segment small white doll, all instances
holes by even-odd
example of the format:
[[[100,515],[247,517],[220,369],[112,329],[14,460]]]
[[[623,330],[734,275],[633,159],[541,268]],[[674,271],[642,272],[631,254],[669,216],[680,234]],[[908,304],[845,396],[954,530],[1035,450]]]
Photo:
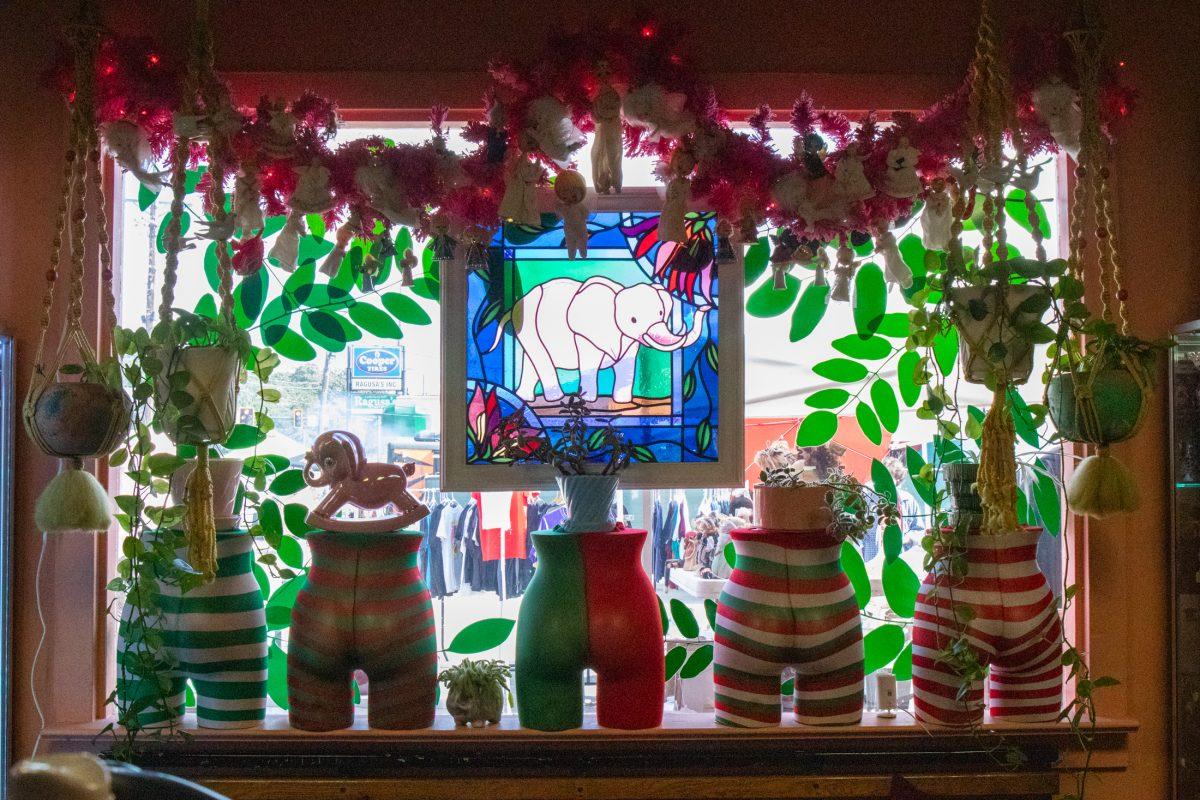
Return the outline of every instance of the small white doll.
[[[952,201],[944,180],[939,178],[932,182],[929,193],[925,196],[925,205],[920,218],[923,245],[927,250],[946,251],[949,245],[953,220]]]
[[[349,245],[355,233],[360,227],[361,223],[360,216],[357,211],[352,211],[346,221],[339,228],[336,234],[334,248],[323,261],[320,267],[320,273],[332,277],[337,274],[343,261],[347,254]]]
[[[1056,143],[1074,159],[1078,160],[1082,122],[1081,110],[1075,90],[1056,76],[1036,88],[1031,95],[1034,109],[1045,122]]]
[[[107,149],[118,165],[135,177],[142,185],[153,191],[158,191],[165,184],[164,173],[153,169],[154,162],[150,143],[143,129],[135,124],[125,120],[115,120],[101,125],[101,135]]]
[[[254,231],[262,229],[265,223],[263,212],[260,203],[261,186],[257,169],[250,165],[245,165],[235,180],[234,194],[232,204],[233,215],[244,236],[248,236]]]
[[[330,170],[316,161],[308,165],[295,166],[297,177],[296,187],[287,203],[293,212],[319,214],[332,208],[334,201],[330,183]]]
[[[283,269],[288,272],[294,271],[297,265],[299,243],[301,238],[306,232],[303,214],[293,209],[288,215],[284,226],[280,231],[267,257],[273,260]]]
[[[592,149],[592,167],[594,187],[597,193],[606,194],[612,191],[620,194],[622,186],[622,166],[623,134],[621,114],[621,98],[611,84],[605,84],[594,101],[592,115],[595,126],[594,139]]]
[[[863,166],[863,157],[856,146],[851,145],[843,153],[837,163],[835,170],[835,184],[838,194],[845,200],[851,202],[862,201],[874,196],[876,192],[866,177]]]
[[[911,146],[907,137],[901,137],[897,146],[889,151],[887,158],[887,171],[884,183],[884,192],[892,197],[905,199],[917,196],[922,188],[921,182],[916,170],[919,151]]]
[[[542,169],[524,153],[515,150],[509,158],[506,168],[506,179],[505,190],[499,208],[500,215],[503,220],[529,226],[539,226],[541,220],[537,202],[537,186],[542,174]]]
[[[582,174],[574,170],[566,170],[558,175],[554,184],[554,191],[559,203],[559,213],[563,221],[564,245],[568,252],[568,258],[572,260],[576,258],[587,258],[588,231],[588,210],[583,201],[586,196],[586,183]]]
[[[875,246],[882,259],[886,281],[897,285],[904,289],[912,288],[913,282],[912,271],[904,261],[898,247],[897,241],[894,235],[885,223],[876,231]]]
[[[686,215],[690,199],[691,183],[689,176],[695,166],[695,160],[690,152],[682,148],[676,148],[671,156],[668,170],[670,175],[659,223],[658,235],[660,241],[684,243],[687,239]]]

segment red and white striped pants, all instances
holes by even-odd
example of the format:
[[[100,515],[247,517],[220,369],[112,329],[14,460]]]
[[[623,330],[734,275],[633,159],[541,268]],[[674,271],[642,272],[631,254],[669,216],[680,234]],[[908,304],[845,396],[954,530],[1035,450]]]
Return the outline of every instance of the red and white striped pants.
[[[789,665],[796,670],[794,708],[796,719],[803,724],[856,724],[861,718],[863,703],[863,641],[859,611],[851,585],[840,565],[840,542],[824,531],[779,531],[743,528],[730,533],[736,549],[735,568],[717,604],[714,665],[716,722],[729,726],[748,727],[779,725],[781,718],[781,671]]]
[[[939,659],[939,653],[954,639],[961,628],[976,658],[988,668],[988,709],[994,719],[1015,722],[1053,722],[1059,715],[1062,699],[1062,629],[1053,594],[1035,559],[1040,529],[1026,528],[1014,533],[996,536],[972,534],[966,537],[968,571],[962,580],[938,579],[932,574],[924,580],[917,600],[913,637],[913,684],[917,719],[925,723],[962,726],[983,718],[983,681],[971,681],[961,697],[962,682],[951,665]],[[963,607],[973,611],[974,618],[964,622]]]

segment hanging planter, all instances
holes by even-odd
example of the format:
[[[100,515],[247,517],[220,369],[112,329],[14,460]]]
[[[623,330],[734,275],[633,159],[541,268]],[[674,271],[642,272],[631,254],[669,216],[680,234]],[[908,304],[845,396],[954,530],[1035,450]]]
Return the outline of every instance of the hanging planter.
[[[1126,440],[1135,433],[1144,415],[1145,405],[1144,383],[1125,367],[1117,366],[1095,370],[1087,369],[1060,374],[1052,377],[1047,390],[1049,416],[1062,436],[1070,441],[1104,445]]]
[[[1033,368],[1033,342],[1022,332],[1040,323],[1042,315],[1049,304],[1049,292],[1045,287],[1034,285],[991,285],[984,286],[952,287],[948,292],[952,319],[958,331],[961,345],[960,356],[964,377],[969,383],[982,384],[998,374],[1006,376],[1009,384],[1021,384],[1028,380]]]
[[[156,386],[159,409],[170,409],[164,420],[164,431],[173,443],[194,445],[225,442],[236,421],[237,401],[242,359],[239,350],[229,346],[215,345],[206,346],[186,345],[173,352]]]
[[[100,383],[80,381],[76,382],[56,382],[45,384],[34,398],[26,423],[32,436],[44,452],[62,458],[94,458],[108,454],[117,446],[128,427],[131,404],[127,394]]]

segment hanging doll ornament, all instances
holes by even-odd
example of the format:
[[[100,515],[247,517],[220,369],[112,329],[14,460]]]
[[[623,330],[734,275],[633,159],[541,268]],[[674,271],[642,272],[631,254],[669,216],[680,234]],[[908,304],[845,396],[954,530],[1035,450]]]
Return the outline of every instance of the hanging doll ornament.
[[[691,152],[682,147],[677,147],[671,154],[668,169],[669,178],[659,223],[658,235],[660,241],[682,243],[687,241],[687,232],[686,215],[690,201],[691,185],[690,175],[695,166],[695,160]]]
[[[886,280],[890,283],[898,286],[903,289],[910,289],[913,284],[913,276],[912,271],[904,261],[899,249],[895,236],[885,222],[877,229],[875,239],[876,251],[881,255]]]
[[[432,217],[433,238],[432,236],[433,259],[441,264],[454,260],[456,241],[450,234],[450,225],[448,217],[443,212],[438,212]]]
[[[1075,91],[1058,76],[1054,76],[1034,89],[1032,93],[1032,103],[1034,110],[1044,121],[1052,137],[1058,146],[1075,160],[1079,159],[1081,143],[1082,115],[1079,99]]]
[[[620,193],[622,188],[623,127],[621,113],[621,97],[606,77],[602,77],[602,86],[592,106],[592,117],[595,127],[592,149],[592,172],[595,191],[600,194]]]
[[[916,197],[923,189],[917,171],[917,163],[920,153],[916,148],[912,147],[906,137],[901,137],[897,146],[887,153],[887,169],[883,189],[884,193],[894,198],[905,199]]]
[[[828,287],[828,282],[827,274],[830,268],[830,263],[828,254],[826,248],[818,245],[816,252],[815,261],[814,281],[813,285],[817,287]]]
[[[349,245],[355,233],[361,226],[360,214],[355,210],[350,213],[346,221],[338,228],[335,239],[335,246],[325,258],[320,267],[320,272],[327,276],[332,277],[337,274],[347,254]]]
[[[232,208],[237,227],[241,229],[243,236],[250,236],[253,232],[262,230],[265,224],[264,214],[260,204],[261,184],[257,168],[249,163],[244,165],[236,178]]]
[[[296,186],[288,202],[291,211],[306,214],[321,214],[331,209],[334,203],[330,179],[330,169],[315,161],[307,165],[300,165],[295,167],[297,178]]]
[[[406,287],[412,287],[414,284],[414,271],[419,261],[411,248],[406,248],[403,256],[400,262],[401,276],[401,286]]]
[[[542,169],[524,152],[516,150],[508,158],[505,170],[505,189],[499,208],[499,213],[502,220],[521,225],[536,227],[540,225],[541,219],[537,201],[537,186],[542,176]]]
[[[588,210],[584,202],[586,195],[586,183],[582,174],[574,170],[565,170],[555,178],[554,190],[559,206],[559,213],[563,221],[564,246],[567,250],[569,259],[573,260],[577,257],[586,259],[588,242]]]
[[[928,250],[947,251],[951,237],[951,227],[954,221],[953,204],[944,179],[938,178],[931,183],[920,219],[923,246]]]
[[[100,281],[103,292],[103,322],[111,329],[115,327],[115,302],[112,289],[112,261],[100,164],[100,140],[95,127],[93,81],[100,29],[93,18],[95,9],[84,3],[74,35],[75,72],[77,83],[70,111],[69,146],[63,172],[63,190],[42,303],[41,331],[22,417],[28,435],[45,454],[63,459],[59,474],[45,487],[35,506],[35,522],[42,532],[106,531],[112,523],[111,503],[102,485],[82,467],[82,459],[102,457],[117,447],[128,427],[132,404],[122,388],[118,365],[107,357],[102,363],[90,345],[81,322],[86,253],[89,248],[86,232],[89,202],[97,205],[96,224],[99,251]],[[70,250],[70,280],[65,320],[51,320],[64,249]],[[56,351],[47,359],[47,339],[51,329],[63,332]]]
[[[356,168],[354,177],[356,188],[365,196],[372,209],[384,217],[390,223],[415,228],[419,222],[419,213],[404,198],[402,187],[393,172],[383,163],[369,163]]]
[[[284,225],[277,236],[267,256],[282,269],[288,272],[294,271],[297,265],[300,240],[305,234],[306,230],[303,213],[293,210],[288,215]]]
[[[774,290],[783,290],[787,288],[787,276],[794,259],[794,255],[799,245],[799,241],[790,230],[785,228],[776,235],[772,236],[773,247],[770,257]]]
[[[857,145],[850,145],[843,153],[839,159],[835,168],[835,184],[838,195],[843,199],[849,202],[864,201],[874,196],[876,192],[866,177],[863,164],[864,158]]]
[[[489,253],[489,245],[495,234],[494,230],[480,225],[469,227],[465,232],[463,236],[466,246],[466,253],[465,257],[467,269],[471,271],[487,268],[490,264]]]
[[[154,192],[159,192],[166,182],[164,172],[154,169],[154,160],[151,145],[143,128],[126,120],[115,120],[102,124],[101,133],[106,148],[117,164],[135,177],[141,185]]]
[[[574,155],[586,142],[586,136],[571,121],[568,110],[564,104],[550,95],[544,95],[532,101],[528,106],[526,134],[543,154],[560,167],[567,167]]]
[[[736,260],[735,254],[731,240],[733,233],[733,228],[730,222],[725,219],[720,219],[717,224],[716,229],[716,251],[715,255],[717,263],[730,263]]]
[[[837,251],[837,264],[834,270],[834,280],[829,299],[840,302],[849,302],[851,281],[857,268],[853,251],[844,237]]]
[[[687,97],[683,92],[668,92],[658,83],[648,83],[628,91],[622,103],[622,108],[625,120],[631,125],[646,131],[646,140],[653,142],[662,138],[681,139],[696,131],[696,120],[693,114],[685,109]]]

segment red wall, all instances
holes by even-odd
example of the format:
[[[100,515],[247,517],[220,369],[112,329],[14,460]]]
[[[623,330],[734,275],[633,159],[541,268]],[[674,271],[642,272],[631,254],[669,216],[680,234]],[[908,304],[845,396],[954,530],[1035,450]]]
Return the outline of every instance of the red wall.
[[[260,1],[217,4],[217,67],[229,71],[382,73],[343,79],[311,75],[314,86],[342,85],[338,94],[361,107],[426,106],[435,101],[470,107],[483,83],[482,69],[492,53],[533,51],[551,28],[578,25],[592,4],[562,4],[543,0],[441,3]],[[848,109],[921,104],[958,82],[970,54],[976,4],[936,0],[916,4],[874,0],[805,2],[653,3],[663,19],[690,18],[697,33],[696,61],[713,74],[726,105],[745,107],[761,98],[784,105],[802,84],[816,89],[819,100]],[[1200,21],[1193,2],[1121,3],[1106,1],[1114,40],[1143,99],[1117,147],[1118,215],[1137,333],[1156,337],[1178,323],[1200,316],[1197,192],[1200,181],[1200,106],[1195,89],[1200,80]],[[1142,479],[1146,505],[1135,516],[1091,526],[1086,564],[1092,575],[1090,648],[1095,672],[1120,677],[1123,686],[1103,694],[1103,713],[1140,719],[1128,773],[1103,777],[1093,798],[1167,797],[1167,638],[1168,620],[1165,398],[1159,396],[1143,435],[1120,449]],[[0,246],[0,326],[19,338],[21,376],[28,373],[65,137],[63,109],[36,81],[49,57],[61,10],[75,3],[11,0],[0,7]],[[87,539],[52,541],[42,581],[46,611],[58,621],[47,642],[38,678],[49,718],[60,721],[87,719],[93,714],[95,652],[89,647],[98,614],[96,547]],[[15,677],[18,753],[29,752],[38,722],[25,687],[38,632],[33,589],[38,539],[32,525],[32,502],[55,466],[22,440],[18,449],[17,524],[14,543],[16,616]],[[102,2],[109,24],[125,33],[146,33],[182,43],[192,4],[178,0]],[[1062,0],[1000,3],[1003,19],[1010,27],[1071,5]],[[609,2],[602,5],[608,15],[632,13],[644,3]],[[258,85],[297,86],[293,78],[260,78]]]

